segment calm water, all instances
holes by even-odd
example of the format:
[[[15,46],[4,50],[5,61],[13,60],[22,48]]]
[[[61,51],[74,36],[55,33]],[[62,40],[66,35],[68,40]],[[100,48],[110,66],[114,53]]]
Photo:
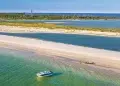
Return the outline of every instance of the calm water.
[[[41,22],[50,23],[54,23],[58,25],[64,25],[71,26],[86,27],[91,27],[106,28],[106,29],[109,28],[118,28],[119,30],[120,26],[120,20],[16,20],[18,21],[14,20],[16,21],[12,20],[10,21],[15,22]]]
[[[120,20],[78,20],[80,21],[76,20],[78,21],[74,20],[76,21],[68,20],[21,20],[19,21],[26,22],[48,22],[46,23],[50,22],[48,23],[54,23],[58,25],[66,25],[73,26],[88,27],[99,27],[102,28],[100,27],[105,28],[120,28],[120,22],[119,24]],[[85,16],[99,16],[106,17],[104,16],[109,17],[116,17],[120,18],[120,13],[33,13],[33,15],[70,15]],[[31,15],[31,13],[26,13],[27,15]],[[16,23],[16,20],[15,21]]]
[[[37,39],[50,41],[63,43],[68,44],[83,46],[88,47],[103,49],[109,50],[120,51],[120,36],[119,38],[111,37],[105,37],[95,36],[83,35],[67,34],[63,34],[47,33],[4,33],[0,32],[0,34],[13,36],[26,37],[31,38],[35,38]]]
[[[93,74],[90,74],[89,71],[79,69],[77,70],[73,69],[75,68],[69,67],[62,61],[64,63],[59,63],[54,60],[47,59],[48,57],[40,55],[39,57],[32,52],[32,53],[25,51],[17,51],[1,48],[0,49],[0,86],[120,86],[120,80],[119,78],[115,79],[111,79],[113,78],[111,77],[106,78],[105,76],[103,77],[102,73],[97,73],[98,76],[94,75],[94,71],[92,72]],[[55,72],[56,73],[53,77],[43,78],[37,78],[36,75],[37,72],[45,70],[47,70],[49,69]],[[5,53],[8,52],[7,54]]]
[[[107,28],[105,29],[110,28],[120,28],[120,22],[119,24],[120,20],[105,20],[107,21],[103,20],[81,20],[79,21],[66,21],[62,23],[59,24],[58,22],[58,25],[63,25],[72,26],[85,27],[91,27],[96,28],[94,27],[99,28]],[[61,21],[56,21],[59,22]]]

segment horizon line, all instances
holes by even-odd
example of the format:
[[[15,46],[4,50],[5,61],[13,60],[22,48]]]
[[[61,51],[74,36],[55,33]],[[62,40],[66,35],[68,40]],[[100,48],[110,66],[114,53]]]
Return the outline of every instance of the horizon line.
[[[33,12],[33,14],[36,13],[103,13],[107,14],[108,13],[112,13],[119,14],[120,12]],[[1,13],[32,13],[30,12],[0,12]]]
[[[35,13],[120,13],[120,12],[114,11],[113,12],[111,11],[112,12],[108,11],[82,11],[84,10],[78,11],[48,11],[40,10],[42,11],[38,10],[36,10],[33,9],[29,10],[0,10],[0,13],[31,13],[31,11],[32,10],[32,12]]]

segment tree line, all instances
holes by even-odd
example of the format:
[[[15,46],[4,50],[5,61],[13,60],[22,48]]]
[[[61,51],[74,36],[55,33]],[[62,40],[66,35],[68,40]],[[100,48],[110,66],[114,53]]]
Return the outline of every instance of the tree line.
[[[34,14],[30,15],[32,14],[18,13],[0,13],[0,19],[4,19],[8,20],[9,19],[13,20],[20,19],[32,19],[47,20],[61,20],[70,19],[74,20],[78,19],[78,20],[82,19],[86,20],[90,19],[93,20],[106,19],[104,20],[111,19],[119,19],[117,17],[113,17],[101,16],[95,16],[89,15],[85,16],[71,15],[36,15]]]

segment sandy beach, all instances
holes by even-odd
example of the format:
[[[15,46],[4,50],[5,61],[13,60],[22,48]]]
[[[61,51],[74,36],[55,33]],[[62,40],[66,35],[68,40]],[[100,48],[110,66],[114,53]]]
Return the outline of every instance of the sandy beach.
[[[120,52],[104,50],[100,49],[97,49],[85,47],[72,45],[65,44],[61,43],[57,43],[48,41],[40,40],[28,38],[17,37],[2,35],[0,35],[0,46],[3,46],[4,47],[9,45],[20,48],[24,49],[25,48],[29,50],[30,49],[38,53],[39,54],[43,54],[57,56],[62,56],[67,58],[71,58],[72,59],[77,60],[81,63],[89,65],[94,62],[95,63],[91,65],[93,65],[107,68],[112,69],[110,68],[120,70],[120,57],[119,59],[120,55]]]
[[[84,0],[15,0],[12,2],[9,0],[3,0],[0,4],[0,86],[120,86],[120,9],[119,11],[120,6],[119,4],[120,0],[100,0],[96,1]]]
[[[106,68],[110,70],[113,69],[118,72],[119,71],[120,73],[120,52],[107,50],[102,49],[98,49],[86,47],[73,45],[61,43],[59,43],[48,41],[41,40],[29,38],[16,37],[12,36],[0,35],[0,47],[9,47],[7,48],[13,47],[11,48],[15,47],[15,49],[31,50],[39,54],[41,54],[45,55],[50,56],[50,55],[54,57],[55,56],[62,57],[60,56],[71,59],[76,60],[82,64],[88,65],[91,66]],[[45,28],[31,28],[23,27],[17,26],[19,27],[11,26],[0,25],[0,32],[18,33],[34,32],[38,33],[58,33],[73,34],[77,34],[94,35],[98,35],[98,33],[101,35],[99,36],[110,36],[119,37],[120,34],[112,33],[100,33],[98,32],[97,34],[96,32],[90,33],[89,31],[87,32],[82,31],[77,33],[67,32],[61,29],[57,30],[55,29],[53,30]]]
[[[15,33],[21,33],[19,32],[23,33],[27,33],[28,31],[28,33],[32,32],[43,33],[56,33],[71,34],[86,35],[91,35],[100,36],[115,37],[120,37],[120,33],[114,32],[101,32],[95,31],[81,30],[72,30],[58,29],[52,29],[46,28],[32,27],[28,27],[16,26],[12,26],[0,25],[0,32],[4,32]]]

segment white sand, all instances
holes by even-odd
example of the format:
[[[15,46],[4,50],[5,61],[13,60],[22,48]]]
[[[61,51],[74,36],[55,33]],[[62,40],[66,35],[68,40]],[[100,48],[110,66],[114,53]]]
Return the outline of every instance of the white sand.
[[[110,51],[101,49],[97,49],[85,47],[78,46],[65,44],[52,42],[45,41],[41,40],[26,38],[16,37],[10,36],[0,35],[0,46],[7,46],[8,44],[16,47],[16,48],[18,47],[23,49],[24,48],[30,49],[36,51],[37,53],[41,52],[43,52],[39,54],[41,54],[54,55],[59,56],[63,56],[67,58],[71,58],[77,60],[78,60],[83,63],[86,62],[94,62],[95,64],[95,65],[109,68],[113,68],[120,69],[120,52]],[[106,32],[87,31],[76,30],[72,31],[73,30],[56,29],[52,30],[47,28],[32,28],[34,27],[28,28],[29,27],[12,26],[0,25],[0,32],[18,33],[30,32],[49,33],[57,33],[72,34],[76,34],[93,35],[105,36],[116,37],[120,37],[120,33]]]
[[[16,37],[10,36],[0,35],[0,45],[2,46],[4,44],[11,44],[12,46],[23,47],[30,49],[34,49],[35,51],[39,53],[39,51],[43,51],[47,52],[44,54],[50,54],[59,56],[63,56],[65,57],[74,59],[79,60],[83,62],[95,62],[95,65],[106,67],[114,68],[119,69],[120,69],[120,52],[111,51],[99,49],[90,48],[86,47],[71,45],[61,43],[57,43],[53,42],[40,40],[28,38]]]
[[[42,33],[40,32],[45,33],[57,33],[72,34],[76,34],[80,35],[78,34],[83,35],[94,35],[101,36],[116,37],[120,37],[120,33],[114,32],[101,32],[95,31],[81,30],[72,30],[58,29],[52,29],[44,28],[40,28],[36,27],[38,28],[32,27],[27,28],[29,27],[27,27],[13,26],[0,25],[0,32],[8,32],[15,33],[13,32],[18,33],[23,32],[21,33],[26,32],[37,32]]]

